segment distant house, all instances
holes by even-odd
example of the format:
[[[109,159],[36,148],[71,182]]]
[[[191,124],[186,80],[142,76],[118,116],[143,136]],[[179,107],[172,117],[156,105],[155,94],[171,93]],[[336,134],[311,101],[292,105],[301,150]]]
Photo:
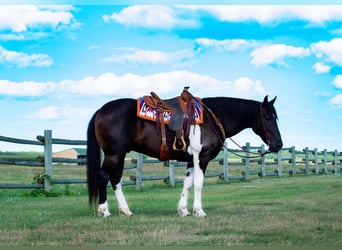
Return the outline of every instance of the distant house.
[[[86,149],[84,148],[71,148],[69,149],[53,153],[52,156],[54,158],[58,158],[75,159],[85,159],[86,157]],[[85,165],[81,163],[80,163],[77,165]]]

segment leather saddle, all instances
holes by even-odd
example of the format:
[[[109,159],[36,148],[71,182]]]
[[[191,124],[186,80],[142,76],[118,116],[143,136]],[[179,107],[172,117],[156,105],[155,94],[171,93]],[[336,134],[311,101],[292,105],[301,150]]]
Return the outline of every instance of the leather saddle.
[[[156,110],[157,120],[157,126],[160,127],[162,138],[161,146],[160,151],[160,159],[165,160],[169,159],[169,149],[167,145],[166,136],[166,132],[164,120],[164,112],[171,112],[172,114],[170,121],[168,125],[168,129],[175,132],[175,136],[174,141],[172,145],[173,150],[180,151],[186,150],[187,145],[186,141],[188,140],[190,125],[195,123],[194,113],[195,111],[195,97],[188,91],[189,87],[184,87],[181,95],[171,99],[164,100],[160,99],[157,93],[151,92],[151,96],[143,96],[144,100],[147,105]]]

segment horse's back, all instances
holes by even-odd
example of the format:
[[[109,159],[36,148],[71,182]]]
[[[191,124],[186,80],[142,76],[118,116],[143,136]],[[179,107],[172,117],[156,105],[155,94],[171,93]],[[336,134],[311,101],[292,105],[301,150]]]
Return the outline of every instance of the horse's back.
[[[95,120],[95,126],[96,136],[101,146],[104,151],[108,150],[113,151],[114,147],[114,144],[117,149],[122,148],[122,149],[126,148],[130,146],[131,139],[134,133],[135,126],[136,122],[136,100],[127,98],[123,99],[119,99],[111,101],[102,106],[96,113],[94,118]]]
[[[122,112],[124,112],[126,113],[135,108],[136,108],[136,100],[134,99],[128,98],[124,98],[122,99],[118,99],[110,101],[103,105],[97,112],[98,113],[106,114],[111,113],[112,115],[116,115]]]

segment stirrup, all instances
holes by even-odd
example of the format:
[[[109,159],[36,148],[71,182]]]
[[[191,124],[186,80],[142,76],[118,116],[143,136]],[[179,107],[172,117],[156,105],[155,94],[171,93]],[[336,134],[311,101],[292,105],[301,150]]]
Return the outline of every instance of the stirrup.
[[[176,136],[173,143],[173,150],[178,151],[185,151],[187,146],[185,141],[183,135],[178,139]],[[177,148],[177,144],[176,146],[178,140],[180,140],[181,141],[183,146],[181,147],[183,148]]]

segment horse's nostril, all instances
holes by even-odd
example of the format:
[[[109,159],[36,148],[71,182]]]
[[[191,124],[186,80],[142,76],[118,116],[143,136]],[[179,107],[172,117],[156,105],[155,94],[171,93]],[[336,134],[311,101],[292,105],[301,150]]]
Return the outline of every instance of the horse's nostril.
[[[270,144],[269,150],[272,152],[273,152],[277,153],[282,147],[283,146],[282,142],[280,142],[276,144],[271,145],[273,144]]]
[[[283,145],[284,144],[280,143],[276,146],[276,151],[277,153],[280,149],[281,151],[281,149]]]

